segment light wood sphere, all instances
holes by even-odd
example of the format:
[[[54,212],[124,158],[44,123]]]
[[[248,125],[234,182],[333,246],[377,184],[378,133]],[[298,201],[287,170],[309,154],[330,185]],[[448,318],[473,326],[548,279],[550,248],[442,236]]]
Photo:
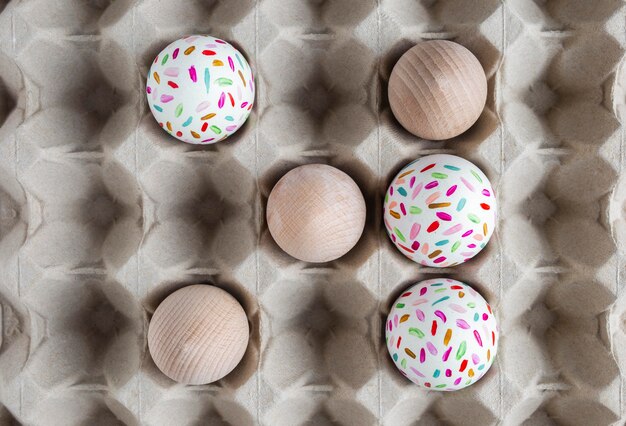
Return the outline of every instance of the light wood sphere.
[[[485,106],[487,94],[487,83],[484,71],[479,61],[469,50],[459,44],[444,40],[432,40],[418,43],[401,57],[394,67],[390,77],[388,91],[389,102],[394,116],[407,131],[422,138],[432,140],[440,140],[452,138],[464,132],[474,124],[481,114]]]
[[[286,173],[271,190],[267,205],[267,220],[270,233],[280,248],[296,259],[316,263],[332,261],[344,255],[356,245],[364,229],[366,213],[365,201],[359,187],[347,174],[331,166],[320,164],[312,164],[300,166]]]
[[[236,367],[241,360],[247,348],[249,337],[249,327],[245,311],[236,299],[224,290],[210,285],[192,285],[180,289],[168,296],[157,308],[150,322],[148,333],[148,347],[154,361],[158,368],[167,376],[180,383],[196,385],[211,383],[224,377]]]

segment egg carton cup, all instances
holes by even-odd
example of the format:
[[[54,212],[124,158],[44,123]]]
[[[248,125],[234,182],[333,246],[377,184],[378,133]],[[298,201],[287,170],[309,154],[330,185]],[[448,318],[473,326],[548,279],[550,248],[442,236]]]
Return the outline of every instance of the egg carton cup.
[[[184,424],[277,425],[332,424],[350,425],[469,424],[623,424],[626,420],[625,360],[626,154],[623,123],[626,113],[625,6],[616,0],[535,2],[530,0],[472,2],[384,0],[305,2],[297,0],[239,0],[204,2],[142,0],[92,1],[0,0],[0,424],[57,425],[99,424],[154,425]],[[499,225],[488,246],[472,261],[451,269],[432,269],[412,263],[392,246],[381,223],[383,193],[398,171],[417,156],[450,152],[475,162],[490,178],[499,200]],[[411,284],[441,275],[472,284],[492,304],[502,332],[497,361],[480,383],[454,393],[424,392],[396,371],[384,345],[384,321],[394,299]],[[166,135],[150,114],[145,99],[145,77],[155,55],[173,40],[194,33],[207,33],[231,42],[245,54],[256,73],[256,104],[246,125],[225,142],[208,146],[185,145]],[[147,353],[147,323],[160,301],[176,289],[194,283],[212,283],[232,293],[246,309],[251,331],[250,345],[240,365],[224,379],[206,386],[182,386],[160,373]],[[487,106],[476,124],[465,134],[445,142],[424,141],[409,134],[393,118],[387,99],[387,85],[392,66],[414,42],[449,38],[469,48],[481,62],[488,79]],[[317,265],[297,261],[281,251],[268,233],[264,208],[272,187],[290,168],[307,163],[328,163],[350,174],[363,192],[367,206],[366,230],[353,251],[333,262]]]

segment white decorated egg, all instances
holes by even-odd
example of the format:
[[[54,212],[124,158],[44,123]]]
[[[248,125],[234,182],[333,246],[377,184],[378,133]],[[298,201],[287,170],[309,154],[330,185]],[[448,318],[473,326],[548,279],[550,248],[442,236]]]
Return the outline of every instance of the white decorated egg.
[[[493,234],[496,222],[497,202],[491,185],[485,174],[474,164],[460,157],[446,154],[438,154],[424,157],[414,161],[403,168],[393,180],[385,195],[383,216],[386,230],[394,244],[406,257],[425,266],[438,267],[448,267],[462,263],[470,259],[483,249]]]
[[[387,318],[386,327],[386,344],[393,361],[400,372],[413,382],[421,386],[432,390],[449,391],[462,389],[478,381],[490,369],[496,355],[499,336],[498,326],[491,308],[484,298],[470,286],[455,280],[442,278],[423,281],[407,289],[395,302]]]
[[[203,35],[193,35],[175,41],[169,45],[155,58],[147,77],[146,92],[150,110],[161,127],[176,138],[184,142],[194,144],[211,144],[223,140],[237,131],[247,119],[254,103],[255,89],[253,73],[244,56],[230,44],[220,39]]]

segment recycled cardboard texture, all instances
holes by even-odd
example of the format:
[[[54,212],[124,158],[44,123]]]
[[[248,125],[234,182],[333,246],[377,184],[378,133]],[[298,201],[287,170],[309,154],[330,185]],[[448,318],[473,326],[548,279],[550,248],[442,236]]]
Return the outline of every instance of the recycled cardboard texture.
[[[625,8],[620,1],[484,1],[332,0],[140,1],[0,0],[0,325],[0,423],[45,425],[114,424],[348,425],[463,424],[623,424],[626,420],[626,335],[626,148],[622,123],[626,117]],[[410,262],[389,242],[381,223],[382,198],[389,181],[402,166],[418,156],[438,152],[456,153],[478,164],[490,178],[499,196],[499,228],[486,249],[473,261],[451,270],[426,269]],[[384,347],[383,321],[392,301],[410,284],[442,274],[474,285],[494,306],[503,334],[496,364],[479,384],[457,393],[426,393],[397,373]],[[247,125],[228,142],[204,147],[182,144],[164,133],[149,114],[144,95],[145,75],[154,56],[172,40],[189,33],[209,33],[235,43],[247,56],[257,75],[257,102]],[[244,359],[231,375],[212,385],[191,388],[173,383],[157,370],[147,351],[146,334],[150,316],[164,296],[186,284],[211,282],[231,292],[246,308],[251,326],[251,341]],[[460,137],[442,143],[419,140],[401,128],[390,113],[385,86],[394,63],[415,41],[451,38],[474,52],[488,74],[488,105],[476,125]],[[281,252],[268,233],[263,211],[272,185],[296,164],[326,162],[352,175],[366,197],[368,212],[364,235],[351,253],[322,266],[299,262]]]

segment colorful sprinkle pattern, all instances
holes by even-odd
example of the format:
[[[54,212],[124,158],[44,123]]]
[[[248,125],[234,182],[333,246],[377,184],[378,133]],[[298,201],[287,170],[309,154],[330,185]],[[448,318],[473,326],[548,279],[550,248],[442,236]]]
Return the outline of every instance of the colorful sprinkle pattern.
[[[497,352],[499,333],[497,323],[491,308],[481,295],[468,285],[452,279],[430,279],[416,284],[408,289],[396,300],[386,320],[386,345],[393,360],[399,371],[413,382],[423,387],[440,391],[449,391],[462,389],[476,382],[490,369]]]
[[[494,231],[497,207],[495,195],[488,179],[478,167],[463,158],[445,154],[439,154],[420,158],[404,167],[391,183],[385,196],[383,217],[388,234],[398,249],[410,259],[425,266],[438,267],[447,267],[456,265],[471,259],[486,245]]]
[[[194,35],[175,41],[165,48],[155,59],[148,74],[146,88],[147,99],[152,113],[161,127],[173,136],[182,141],[193,144],[212,144],[223,140],[238,130],[248,118],[253,105],[255,94],[254,78],[250,67],[243,55],[230,44],[222,40],[209,36]]]

